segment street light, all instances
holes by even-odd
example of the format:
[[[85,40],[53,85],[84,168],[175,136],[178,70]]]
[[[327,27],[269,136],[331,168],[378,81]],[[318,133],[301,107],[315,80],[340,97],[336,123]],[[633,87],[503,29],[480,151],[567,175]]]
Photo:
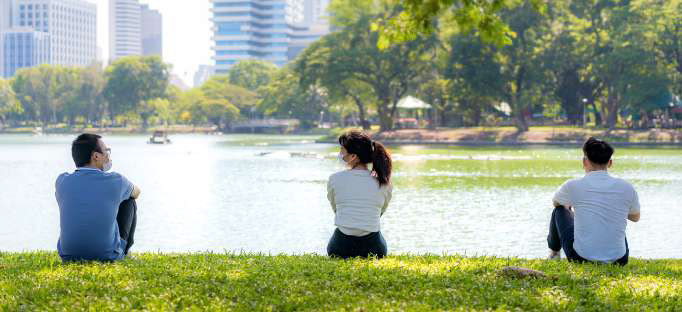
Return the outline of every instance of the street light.
[[[586,108],[588,100],[587,98],[583,98],[582,100],[583,104],[583,127],[587,126],[586,125],[586,121],[587,117],[586,112]]]

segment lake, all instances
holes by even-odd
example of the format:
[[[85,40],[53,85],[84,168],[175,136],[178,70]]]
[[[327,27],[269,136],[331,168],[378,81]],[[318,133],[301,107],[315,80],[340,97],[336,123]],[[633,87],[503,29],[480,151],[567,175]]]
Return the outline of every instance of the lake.
[[[326,197],[327,176],[341,169],[335,158],[339,148],[332,144],[316,144],[311,136],[191,135],[173,135],[171,145],[147,145],[147,136],[105,136],[105,142],[112,148],[113,170],[122,173],[141,188],[135,251],[186,252],[194,251],[283,253],[292,254],[313,253],[326,254],[326,244],[334,229],[332,212]],[[394,196],[382,221],[382,231],[389,245],[389,253],[490,255],[535,258],[547,255],[546,239],[553,192],[568,178],[583,176],[580,147],[450,147],[402,146],[391,148],[394,158]],[[70,152],[71,135],[30,136],[26,135],[0,135],[0,251],[54,250],[59,233],[59,212],[54,196],[54,181],[60,173],[74,170]],[[638,223],[629,223],[627,233],[632,256],[646,258],[682,258],[682,148],[616,148],[612,174],[630,180],[638,191],[642,208],[642,220]]]

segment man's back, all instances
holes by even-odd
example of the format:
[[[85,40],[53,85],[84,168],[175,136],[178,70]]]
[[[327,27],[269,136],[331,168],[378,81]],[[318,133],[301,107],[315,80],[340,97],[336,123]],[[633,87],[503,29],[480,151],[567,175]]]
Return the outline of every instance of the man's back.
[[[122,258],[125,245],[121,242],[118,225],[116,220],[119,204],[131,196],[133,185],[124,177],[117,173],[105,173],[98,169],[80,168],[71,174],[65,173],[59,176],[56,182],[56,196],[60,211],[60,238],[58,244],[58,250],[61,257],[66,260],[114,260]]]
[[[565,203],[573,207],[575,212],[575,234],[574,250],[585,259],[604,262],[612,262],[622,257],[626,253],[625,236],[628,214],[639,211],[639,203],[637,194],[632,185],[621,179],[612,177],[604,170],[588,172],[583,178],[571,180],[565,183],[556,194],[555,201],[561,203]]]

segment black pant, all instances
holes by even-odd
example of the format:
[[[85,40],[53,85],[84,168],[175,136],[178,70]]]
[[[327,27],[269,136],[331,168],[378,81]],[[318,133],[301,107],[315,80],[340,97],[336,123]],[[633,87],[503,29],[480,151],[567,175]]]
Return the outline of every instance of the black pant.
[[[329,242],[327,248],[328,255],[334,257],[339,257],[344,259],[356,257],[369,257],[371,254],[381,258],[387,255],[387,246],[385,241],[380,232],[374,232],[362,237],[352,236],[344,234],[337,227]]]
[[[578,254],[573,247],[574,239],[574,216],[572,212],[562,206],[558,206],[553,210],[549,228],[549,234],[547,239],[548,243],[548,247],[554,251],[559,251],[563,248],[567,258],[570,261],[581,263],[589,261]],[[629,250],[627,238],[625,238],[626,251],[624,256],[615,262],[617,265],[624,265],[628,264]]]
[[[137,207],[135,199],[131,198],[124,201],[120,204],[117,216],[117,221],[119,229],[120,238],[126,241],[126,245],[124,249],[124,254],[127,255],[134,242],[134,235],[136,227],[137,219]]]

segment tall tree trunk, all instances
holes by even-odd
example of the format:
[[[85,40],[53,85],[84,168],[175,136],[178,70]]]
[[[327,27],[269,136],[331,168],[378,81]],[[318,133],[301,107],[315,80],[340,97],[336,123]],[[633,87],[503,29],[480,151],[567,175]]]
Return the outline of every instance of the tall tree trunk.
[[[608,96],[607,101],[605,106],[607,115],[606,118],[605,123],[609,130],[613,130],[616,127],[618,115],[618,100],[616,92],[613,87],[610,87]]]
[[[474,126],[476,127],[480,126],[482,117],[482,112],[481,107],[477,105],[474,109],[473,120]]]
[[[515,95],[513,99],[512,107],[513,111],[514,121],[518,132],[525,132],[529,130],[529,126],[525,114],[525,108],[521,107],[520,106],[518,97]]]
[[[370,125],[368,121],[366,119],[366,114],[364,104],[360,98],[356,95],[351,95],[354,100],[358,108],[360,122],[364,130],[368,130],[370,129]]]
[[[595,116],[595,125],[596,127],[600,127],[602,124],[602,119],[601,115],[597,109],[596,105],[596,101],[594,98],[590,99],[590,100]]]
[[[393,130],[394,123],[392,114],[391,110],[389,106],[390,104],[390,100],[388,97],[384,97],[379,104],[378,111],[380,122],[380,131],[388,131]]]

